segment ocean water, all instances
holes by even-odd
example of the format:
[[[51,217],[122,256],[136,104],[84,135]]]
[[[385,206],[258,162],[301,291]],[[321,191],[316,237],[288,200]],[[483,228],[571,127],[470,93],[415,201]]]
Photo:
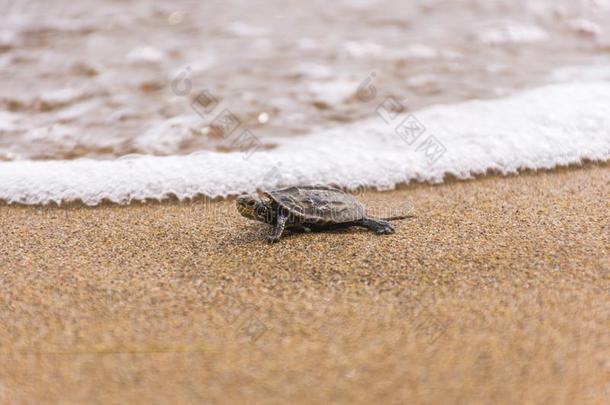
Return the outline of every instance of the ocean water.
[[[481,0],[400,2],[385,0],[339,1],[331,7],[323,1],[268,1],[152,2],[79,1],[67,7],[62,1],[0,0],[0,200],[31,204],[80,200],[92,206],[106,200],[118,203],[175,196],[182,199],[203,195],[218,197],[295,184],[332,184],[352,189],[367,187],[389,189],[410,181],[442,182],[449,174],[463,179],[487,172],[514,173],[521,169],[547,168],[589,160],[608,160],[610,149],[610,1],[485,1]]]

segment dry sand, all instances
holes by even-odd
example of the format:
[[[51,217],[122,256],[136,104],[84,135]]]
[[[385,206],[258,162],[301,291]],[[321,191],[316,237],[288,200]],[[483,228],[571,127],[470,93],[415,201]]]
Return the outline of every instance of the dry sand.
[[[385,193],[368,193],[360,197],[373,208],[413,202],[419,216],[398,223],[395,235],[378,236],[363,230],[289,236],[273,247],[262,242],[267,228],[239,217],[230,201],[208,204],[202,202],[59,209],[0,206],[0,319],[0,402],[31,403],[145,403],[171,401],[175,403],[286,402],[483,403],[609,404],[610,398],[610,300],[609,214],[610,170],[605,164],[504,178],[492,177],[437,186],[418,186]]]

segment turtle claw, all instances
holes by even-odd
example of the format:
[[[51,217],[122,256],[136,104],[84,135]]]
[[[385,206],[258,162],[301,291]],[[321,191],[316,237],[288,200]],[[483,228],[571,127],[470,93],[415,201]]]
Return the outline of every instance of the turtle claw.
[[[389,225],[380,226],[377,230],[376,228],[376,233],[380,235],[389,234],[391,234],[395,232],[394,227],[388,224]]]
[[[364,218],[364,219],[357,222],[356,225],[362,226],[371,230],[375,232],[376,234],[381,235],[391,234],[394,233],[394,227],[387,221],[368,218]]]
[[[273,236],[269,236],[267,237],[267,241],[269,244],[273,244],[279,242],[280,238],[278,237]]]

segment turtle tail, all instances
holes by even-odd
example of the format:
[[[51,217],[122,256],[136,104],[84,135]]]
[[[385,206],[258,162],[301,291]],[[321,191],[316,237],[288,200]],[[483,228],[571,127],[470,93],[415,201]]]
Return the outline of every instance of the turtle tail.
[[[386,215],[379,217],[375,218],[384,221],[390,221],[401,220],[411,218],[416,216],[413,207],[408,208],[410,209],[392,210],[388,213],[389,212],[381,212],[380,214],[389,214],[391,215]]]
[[[409,214],[392,216],[380,218],[377,218],[384,221],[390,221],[401,220],[416,217],[416,215],[412,213]]]

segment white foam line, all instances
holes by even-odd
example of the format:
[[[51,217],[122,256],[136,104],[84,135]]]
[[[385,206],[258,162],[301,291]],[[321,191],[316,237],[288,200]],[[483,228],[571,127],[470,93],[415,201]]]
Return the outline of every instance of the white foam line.
[[[92,206],[106,200],[118,203],[127,203],[134,200],[161,199],[174,195],[181,199],[203,194],[212,197],[223,197],[257,189],[296,184],[333,183],[348,187],[368,186],[384,189],[413,180],[439,182],[449,173],[463,179],[493,169],[502,173],[512,173],[520,169],[536,169],[576,163],[584,159],[601,161],[610,159],[610,82],[559,84],[535,89],[505,99],[467,102],[453,105],[431,107],[413,114],[428,130],[411,147],[393,132],[394,126],[387,124],[377,117],[366,121],[302,137],[282,139],[276,149],[257,152],[246,161],[241,152],[229,153],[202,152],[191,155],[163,157],[139,156],[106,161],[83,159],[71,161],[20,161],[0,163],[0,199],[10,202],[33,204],[79,200]],[[430,162],[425,152],[416,148],[429,135],[433,135],[447,150],[434,164]]]

